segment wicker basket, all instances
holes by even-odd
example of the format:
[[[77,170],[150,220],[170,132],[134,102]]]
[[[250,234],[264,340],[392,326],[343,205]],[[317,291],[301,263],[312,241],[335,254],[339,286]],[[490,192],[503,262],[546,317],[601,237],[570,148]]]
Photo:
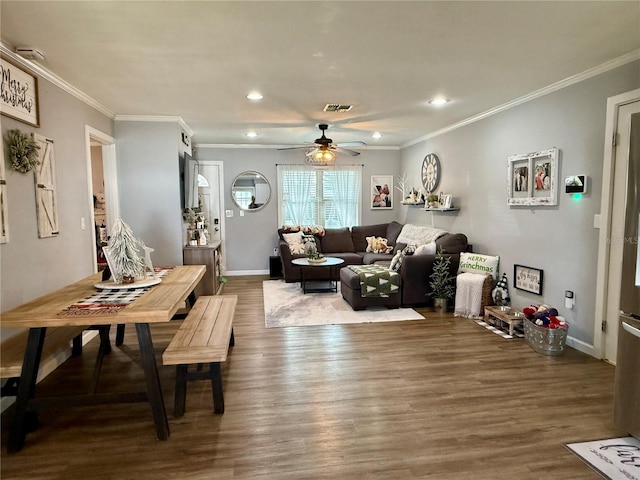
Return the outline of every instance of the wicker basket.
[[[555,356],[560,355],[564,352],[568,330],[566,329],[552,329],[539,326],[525,318],[523,322],[524,324],[524,332],[526,341],[532,349],[541,354]]]

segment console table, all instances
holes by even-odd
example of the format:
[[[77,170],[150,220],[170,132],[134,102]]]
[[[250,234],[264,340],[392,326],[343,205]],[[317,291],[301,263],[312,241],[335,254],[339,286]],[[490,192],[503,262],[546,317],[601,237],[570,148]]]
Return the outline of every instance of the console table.
[[[220,256],[221,242],[217,241],[209,245],[203,246],[187,246],[183,247],[183,265],[204,265],[207,267],[203,278],[194,291],[196,297],[215,295],[219,293],[221,288]]]

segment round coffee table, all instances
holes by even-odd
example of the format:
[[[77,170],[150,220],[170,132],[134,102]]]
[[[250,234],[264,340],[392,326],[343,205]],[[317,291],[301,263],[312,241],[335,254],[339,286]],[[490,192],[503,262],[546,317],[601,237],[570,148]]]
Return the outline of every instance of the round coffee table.
[[[343,264],[345,260],[335,257],[322,257],[326,260],[322,262],[309,261],[309,258],[299,258],[291,260],[293,264],[301,267],[301,288],[303,289],[303,293],[337,292],[337,280],[331,280],[332,276],[332,268]],[[309,268],[329,268],[329,280],[324,281],[322,280],[307,279],[304,272]]]

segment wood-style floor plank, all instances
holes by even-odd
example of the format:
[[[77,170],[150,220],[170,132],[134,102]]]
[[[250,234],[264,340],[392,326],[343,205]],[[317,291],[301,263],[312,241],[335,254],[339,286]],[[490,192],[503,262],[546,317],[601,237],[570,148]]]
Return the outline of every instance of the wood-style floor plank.
[[[390,323],[265,329],[261,277],[231,277],[222,293],[239,295],[234,324],[236,343],[222,367],[225,415],[214,415],[209,381],[189,383],[185,417],[172,417],[174,367],[162,366],[160,356],[178,327],[178,322],[151,326],[172,434],[167,442],[156,440],[149,406],[144,403],[61,409],[40,413],[40,429],[28,435],[24,450],[16,454],[6,454],[7,428],[2,431],[1,479],[20,479],[274,479],[596,479],[601,478],[564,447],[564,443],[619,436],[612,419],[614,367],[569,348],[563,357],[548,357],[535,353],[521,340],[505,340],[468,320],[420,309],[426,320]],[[134,328],[127,329],[124,345],[106,356],[99,391],[145,390]],[[89,382],[98,341],[94,339],[81,357],[72,358],[39,385],[43,393],[82,391]]]

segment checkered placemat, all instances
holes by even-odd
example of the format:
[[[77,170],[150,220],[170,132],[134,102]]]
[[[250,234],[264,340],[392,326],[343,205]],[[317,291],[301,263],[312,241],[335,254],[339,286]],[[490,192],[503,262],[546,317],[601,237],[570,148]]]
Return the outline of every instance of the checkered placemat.
[[[62,316],[107,315],[115,315],[122,309],[139,297],[154,286],[112,290],[108,289],[100,289],[91,295],[66,308],[57,314]],[[167,275],[173,267],[154,267],[156,276],[161,278]]]

